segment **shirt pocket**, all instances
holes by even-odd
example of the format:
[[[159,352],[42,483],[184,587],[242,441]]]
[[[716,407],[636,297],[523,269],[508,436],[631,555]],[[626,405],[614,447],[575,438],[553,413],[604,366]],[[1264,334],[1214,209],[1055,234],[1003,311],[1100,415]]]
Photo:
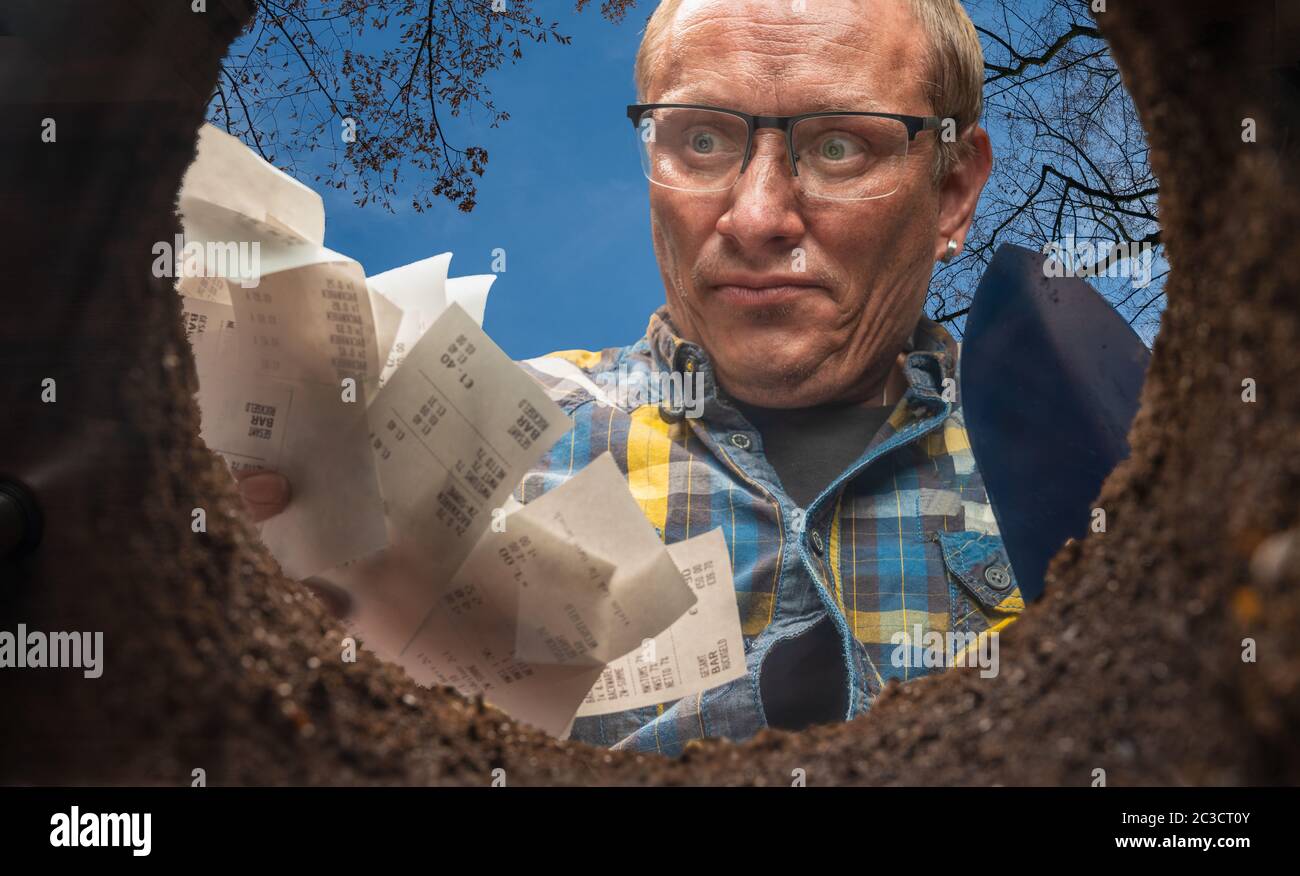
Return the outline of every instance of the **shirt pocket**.
[[[951,532],[936,532],[935,536],[940,546],[952,601],[952,629],[957,632],[981,633],[1024,611],[1024,601],[1000,536],[972,530]]]

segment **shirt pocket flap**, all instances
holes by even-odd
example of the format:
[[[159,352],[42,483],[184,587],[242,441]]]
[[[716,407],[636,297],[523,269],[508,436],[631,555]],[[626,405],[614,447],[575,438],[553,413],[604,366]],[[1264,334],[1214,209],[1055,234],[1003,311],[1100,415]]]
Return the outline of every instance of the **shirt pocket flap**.
[[[1023,610],[1024,602],[1000,536],[974,531],[936,532],[946,568],[979,603],[983,609],[1004,613],[1017,613]]]

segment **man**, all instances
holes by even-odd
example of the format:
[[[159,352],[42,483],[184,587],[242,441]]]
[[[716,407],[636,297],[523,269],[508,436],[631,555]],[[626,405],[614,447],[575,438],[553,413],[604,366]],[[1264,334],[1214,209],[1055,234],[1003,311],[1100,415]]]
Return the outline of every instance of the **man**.
[[[653,241],[667,297],[643,339],[625,348],[563,352],[524,363],[577,424],[523,481],[515,497],[528,503],[609,449],[648,517],[669,544],[721,526],[730,549],[749,675],[680,702],[575,721],[572,737],[598,744],[673,754],[697,736],[747,737],[766,726],[796,728],[862,714],[891,677],[906,681],[930,670],[907,650],[926,632],[978,633],[1005,624],[1024,608],[967,443],[956,386],[957,346],[943,329],[921,317],[934,262],[959,252],[992,165],[989,139],[980,126],[982,53],[972,24],[956,0],[663,0],[647,26],[636,64],[638,104],[627,109],[649,184]],[[704,392],[693,411],[671,398],[649,403],[614,391],[619,383],[657,384],[662,374],[680,375]],[[240,485],[256,515],[276,511],[289,495],[282,478],[263,473]]]

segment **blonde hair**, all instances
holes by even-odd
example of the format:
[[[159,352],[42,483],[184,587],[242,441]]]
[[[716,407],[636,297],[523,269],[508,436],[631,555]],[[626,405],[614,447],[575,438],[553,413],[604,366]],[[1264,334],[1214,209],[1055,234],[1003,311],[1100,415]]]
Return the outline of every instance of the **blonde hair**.
[[[984,60],[981,45],[972,21],[958,0],[906,0],[929,39],[928,73],[925,83],[925,94],[935,116],[954,119],[958,136],[954,143],[945,142],[940,129],[936,139],[935,182],[941,181],[955,165],[966,158],[972,150],[967,134],[981,117]],[[636,59],[634,73],[638,99],[645,100],[653,73],[682,0],[661,0],[646,25]]]

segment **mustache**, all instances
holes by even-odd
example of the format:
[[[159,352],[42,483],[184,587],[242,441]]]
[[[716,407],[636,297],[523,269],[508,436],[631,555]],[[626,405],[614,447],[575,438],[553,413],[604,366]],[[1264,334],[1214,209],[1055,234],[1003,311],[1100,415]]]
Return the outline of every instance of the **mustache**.
[[[693,287],[701,291],[719,284],[723,278],[739,275],[752,275],[797,278],[800,285],[819,286],[834,289],[842,287],[841,279],[835,272],[824,267],[824,260],[810,256],[804,251],[796,249],[788,256],[780,260],[769,259],[761,263],[737,257],[731,254],[717,253],[703,255],[692,268],[690,275]]]

